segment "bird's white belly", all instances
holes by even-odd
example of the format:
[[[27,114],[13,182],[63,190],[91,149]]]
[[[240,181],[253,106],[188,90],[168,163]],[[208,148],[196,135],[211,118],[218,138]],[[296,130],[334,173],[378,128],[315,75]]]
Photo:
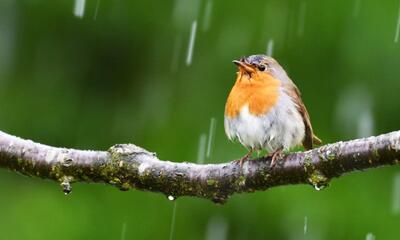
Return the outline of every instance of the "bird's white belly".
[[[247,148],[256,150],[265,149],[270,152],[276,151],[281,148],[286,149],[301,144],[305,135],[305,127],[302,117],[296,108],[295,103],[291,100],[289,96],[285,94],[281,94],[275,107],[271,108],[267,114],[260,116],[251,115],[248,105],[243,106],[238,116],[233,118],[225,116],[225,131],[229,139],[238,141]]]

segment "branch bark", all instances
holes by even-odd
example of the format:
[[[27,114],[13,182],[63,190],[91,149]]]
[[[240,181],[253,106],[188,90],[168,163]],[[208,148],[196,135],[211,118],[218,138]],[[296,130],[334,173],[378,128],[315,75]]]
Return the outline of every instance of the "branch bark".
[[[270,158],[261,158],[246,162],[241,170],[237,163],[233,161],[228,163],[199,165],[191,163],[178,163],[159,160],[155,154],[132,144],[119,144],[112,147],[107,151],[89,151],[52,147],[16,137],[0,131],[0,167],[9,169],[30,176],[35,176],[60,182],[65,193],[70,193],[72,182],[84,182],[107,183],[117,187],[122,190],[137,189],[163,193],[170,199],[185,196],[193,196],[212,200],[217,203],[225,203],[233,193],[253,192],[257,190],[265,190],[272,187],[291,184],[311,184],[318,190],[328,185],[330,179],[340,176],[345,173],[388,165],[398,164],[400,157],[400,131],[384,134],[377,137],[372,137],[325,145],[309,151],[292,153],[281,158],[273,169],[269,169]]]

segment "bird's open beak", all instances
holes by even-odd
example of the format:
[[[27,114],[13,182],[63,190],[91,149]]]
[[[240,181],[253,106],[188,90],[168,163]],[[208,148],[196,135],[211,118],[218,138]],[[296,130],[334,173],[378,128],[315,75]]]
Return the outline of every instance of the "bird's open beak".
[[[239,60],[234,60],[233,63],[237,65],[239,67],[240,71],[244,71],[249,74],[253,73],[254,71],[255,73],[255,67],[250,64],[246,63],[243,59]]]

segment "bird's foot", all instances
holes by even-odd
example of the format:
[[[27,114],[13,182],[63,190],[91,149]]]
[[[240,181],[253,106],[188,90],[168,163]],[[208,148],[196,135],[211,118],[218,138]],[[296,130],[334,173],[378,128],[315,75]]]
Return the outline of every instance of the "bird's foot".
[[[239,163],[240,167],[241,170],[244,163],[245,162],[251,159],[250,158],[250,157],[252,153],[252,151],[249,151],[247,154],[240,159],[235,161],[235,162]]]
[[[270,169],[273,169],[276,164],[276,160],[282,157],[283,157],[283,153],[282,155],[283,149],[281,148],[277,150],[272,153],[269,154],[268,157],[271,157]]]

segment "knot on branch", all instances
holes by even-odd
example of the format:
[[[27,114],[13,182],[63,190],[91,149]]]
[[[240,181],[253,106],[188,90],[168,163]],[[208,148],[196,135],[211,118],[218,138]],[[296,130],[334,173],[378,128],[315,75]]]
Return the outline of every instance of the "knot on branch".
[[[145,178],[146,174],[149,175],[147,168],[151,166],[150,162],[154,162],[156,159],[156,154],[148,151],[145,149],[137,146],[133,144],[118,144],[111,147],[108,151],[111,156],[111,160],[108,164],[104,166],[101,172],[106,182],[118,187],[120,190],[125,191],[133,188],[137,188],[143,180]]]
[[[144,158],[142,157],[154,158],[156,155],[156,153],[150,152],[145,149],[133,144],[117,144],[108,149],[108,151],[112,156],[115,159],[123,160],[128,161],[134,159],[137,161],[137,158]]]
[[[323,172],[323,169],[317,169],[315,163],[313,163],[313,151],[309,151],[304,153],[304,159],[302,163],[305,172],[306,172],[308,181],[316,190],[320,190],[328,186],[330,181],[330,177],[329,179]],[[318,150],[317,152],[318,156],[321,161],[329,161],[334,154],[329,150],[322,152],[321,154]]]
[[[323,174],[320,170],[315,169],[311,174],[309,174],[308,180],[310,184],[312,184],[316,190],[320,190],[328,186],[329,184],[330,179]]]

